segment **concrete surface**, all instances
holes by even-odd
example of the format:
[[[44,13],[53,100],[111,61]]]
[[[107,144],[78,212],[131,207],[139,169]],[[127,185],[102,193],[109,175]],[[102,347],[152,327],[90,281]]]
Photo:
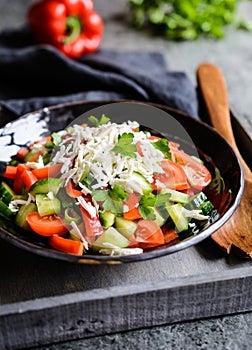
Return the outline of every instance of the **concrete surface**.
[[[207,61],[216,63],[222,70],[226,78],[230,102],[241,115],[240,122],[252,136],[252,89],[251,85],[252,71],[252,33],[243,32],[228,28],[225,39],[220,41],[201,39],[195,42],[183,42],[177,43],[156,37],[152,37],[149,33],[138,31],[130,27],[130,20],[126,0],[95,0],[96,10],[103,16],[105,23],[105,32],[102,47],[121,50],[151,50],[158,51],[164,54],[171,69],[185,71],[195,83],[195,70],[200,62]],[[71,341],[60,344],[40,347],[41,350],[55,350],[106,349],[150,349],[167,350],[172,349],[176,350],[215,349],[239,350],[252,349],[252,313],[243,314],[182,323],[98,337],[88,339]],[[0,0],[0,30],[22,26],[26,22],[25,15],[31,0],[12,0],[8,2]],[[239,11],[252,19],[252,3],[242,5]]]

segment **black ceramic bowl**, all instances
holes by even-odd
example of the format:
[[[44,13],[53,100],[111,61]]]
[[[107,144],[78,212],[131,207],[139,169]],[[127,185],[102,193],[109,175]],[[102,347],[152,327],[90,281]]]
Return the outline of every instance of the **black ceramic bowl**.
[[[234,152],[228,143],[210,126],[183,113],[165,106],[155,104],[130,101],[84,101],[63,104],[47,108],[27,114],[0,129],[0,159],[2,172],[12,155],[14,155],[20,146],[36,140],[55,131],[63,129],[76,118],[83,114],[87,116],[94,113],[90,111],[96,108],[95,112],[103,112],[108,115],[112,121],[119,122],[130,120],[136,120],[140,123],[165,135],[170,139],[180,143],[182,149],[191,150],[198,154],[212,173],[213,181],[206,190],[208,196],[218,210],[218,218],[198,234],[181,241],[177,241],[170,245],[153,248],[141,254],[117,257],[104,256],[91,253],[80,256],[63,253],[51,249],[43,238],[37,235],[29,236],[12,222],[0,215],[0,237],[18,247],[46,257],[68,261],[73,263],[96,264],[116,264],[139,261],[156,258],[182,250],[203,241],[222,226],[231,216],[240,202],[244,184],[243,175],[240,164]],[[141,108],[152,108],[155,113],[149,117],[142,113],[134,116],[130,115],[132,105]],[[155,117],[158,109],[161,113],[161,117]],[[113,108],[120,103],[120,108]],[[172,119],[172,123],[168,122]]]

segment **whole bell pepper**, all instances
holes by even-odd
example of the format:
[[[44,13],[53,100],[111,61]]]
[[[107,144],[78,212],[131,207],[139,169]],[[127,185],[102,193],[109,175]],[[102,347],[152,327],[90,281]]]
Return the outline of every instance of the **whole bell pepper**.
[[[42,44],[49,44],[57,48],[68,57],[73,58],[77,58],[86,53],[92,53],[98,50],[100,46],[102,38],[104,25],[102,18],[94,9],[93,0],[40,0],[40,1],[33,3],[28,10],[27,16],[30,27],[37,43]]]

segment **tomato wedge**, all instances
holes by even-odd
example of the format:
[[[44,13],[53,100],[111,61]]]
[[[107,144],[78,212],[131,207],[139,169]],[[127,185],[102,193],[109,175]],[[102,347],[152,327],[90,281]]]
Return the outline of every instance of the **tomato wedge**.
[[[76,197],[82,196],[83,193],[80,191],[75,189],[74,183],[70,180],[69,180],[66,186],[66,192],[68,195],[69,196],[73,198],[78,198]]]
[[[5,178],[14,179],[15,179],[17,171],[17,166],[15,166],[7,165],[5,169],[4,176]]]
[[[66,224],[65,224],[61,218],[55,215],[41,216],[36,212],[32,212],[27,215],[26,219],[29,225],[33,231],[40,235],[45,236],[51,236],[55,234],[60,235],[67,233],[68,229]]]
[[[182,166],[169,160],[163,160],[162,159],[161,166],[164,171],[164,173],[162,173],[154,175],[154,182],[152,185],[154,190],[159,190],[165,187],[168,188],[178,190],[184,190],[188,188],[189,188],[189,186],[186,174]]]
[[[64,238],[60,236],[56,235],[54,235],[50,236],[48,243],[50,245],[57,250],[71,254],[78,255],[82,255],[84,250],[84,245],[83,243],[79,241],[75,241],[70,239]]]
[[[211,182],[212,178],[210,171],[198,160],[185,153],[184,151],[180,151],[180,157],[183,162],[183,167],[187,177],[188,181],[192,187],[198,190],[202,190],[203,189]]]
[[[138,207],[140,198],[140,194],[132,192],[129,195],[126,202],[124,202],[124,208],[126,208],[123,215],[124,217],[125,218],[129,220],[134,220],[142,218],[141,214],[139,212]]]
[[[95,217],[91,217],[89,213],[81,206],[80,207],[85,228],[85,232],[84,234],[85,238],[89,244],[91,246],[95,240],[95,238],[103,233],[103,228],[99,218],[98,213]]]
[[[138,243],[138,246],[144,249],[153,247],[161,245],[165,243],[164,237],[163,233],[161,229],[157,224],[157,223],[151,220],[146,219],[143,219],[139,220],[137,228],[135,232],[135,238]]]

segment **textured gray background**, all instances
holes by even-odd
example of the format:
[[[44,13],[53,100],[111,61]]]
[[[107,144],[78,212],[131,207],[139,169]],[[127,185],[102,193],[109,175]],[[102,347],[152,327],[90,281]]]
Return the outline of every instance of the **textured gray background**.
[[[251,86],[252,70],[252,33],[236,31],[231,28],[227,29],[226,39],[219,41],[201,39],[196,42],[187,42],[175,43],[164,39],[150,37],[148,33],[140,32],[129,27],[129,18],[126,0],[95,0],[95,6],[105,20],[105,32],[102,47],[121,50],[156,50],[164,54],[171,69],[185,71],[195,83],[195,72],[198,64],[204,61],[208,61],[218,64],[225,75],[227,82],[230,102],[241,115],[240,120],[242,124],[252,136],[252,100],[251,96],[252,90]],[[244,314],[214,318],[192,322],[188,322],[127,332],[123,333],[67,342],[61,344],[40,347],[44,350],[50,350],[109,349],[176,349],[187,350],[202,349],[214,349],[219,350],[223,349],[238,350],[252,349],[252,312]],[[22,26],[25,22],[25,15],[31,0],[0,0],[0,30]],[[252,3],[248,4],[243,4],[239,12],[244,14],[252,19]]]

